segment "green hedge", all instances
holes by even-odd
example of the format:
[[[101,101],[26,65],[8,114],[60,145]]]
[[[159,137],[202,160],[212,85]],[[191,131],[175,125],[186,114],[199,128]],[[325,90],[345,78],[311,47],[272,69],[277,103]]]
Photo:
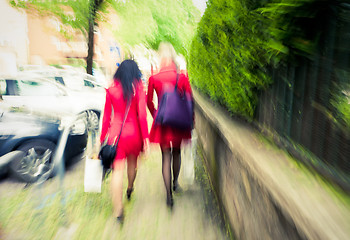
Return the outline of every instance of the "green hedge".
[[[192,84],[200,90],[225,107],[233,114],[240,115],[248,119],[253,119],[258,99],[259,90],[264,89],[272,82],[267,69],[277,68],[282,64],[293,61],[293,56],[298,55],[313,58],[318,50],[318,43],[324,27],[328,20],[327,17],[339,1],[327,0],[209,0],[204,14],[199,24],[190,49],[188,69]]]
[[[270,79],[267,74],[266,65],[268,61],[268,53],[266,49],[266,36],[263,30],[265,27],[266,22],[261,14],[253,10],[263,6],[264,1],[217,0],[208,2],[207,8],[199,24],[190,49],[188,69],[192,84],[203,92],[207,94],[215,101],[226,107],[231,113],[240,115],[250,119],[253,117],[254,111],[257,101],[257,90],[266,86],[270,83]]]

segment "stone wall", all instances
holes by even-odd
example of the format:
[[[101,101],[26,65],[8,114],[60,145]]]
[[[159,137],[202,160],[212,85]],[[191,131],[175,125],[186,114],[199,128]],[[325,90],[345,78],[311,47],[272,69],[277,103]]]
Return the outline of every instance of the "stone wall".
[[[196,119],[196,131],[198,135],[198,146],[210,177],[212,184],[228,220],[237,239],[347,239],[350,235],[350,215],[349,206],[333,196],[322,184],[311,175],[297,168],[293,160],[282,151],[269,145],[256,131],[247,124],[231,118],[223,111],[214,106],[204,97],[194,90],[196,105],[195,109]]]

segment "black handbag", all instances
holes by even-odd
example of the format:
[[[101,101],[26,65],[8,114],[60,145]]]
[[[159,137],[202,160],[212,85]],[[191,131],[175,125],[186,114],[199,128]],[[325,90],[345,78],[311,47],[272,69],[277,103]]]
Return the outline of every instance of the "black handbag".
[[[121,135],[122,131],[124,125],[130,108],[131,102],[131,100],[128,100],[128,102],[127,107],[125,112],[123,121],[120,132],[117,138],[114,142],[113,144],[108,144],[108,143],[107,139],[102,146],[99,152],[99,157],[101,160],[102,164],[105,169],[107,169],[111,168],[111,164],[112,164],[117,152],[118,143]]]

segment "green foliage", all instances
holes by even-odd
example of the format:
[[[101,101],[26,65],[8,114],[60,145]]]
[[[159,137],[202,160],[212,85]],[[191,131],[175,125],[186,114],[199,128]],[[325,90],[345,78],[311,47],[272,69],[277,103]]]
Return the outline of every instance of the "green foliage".
[[[191,0],[180,0],[182,1],[166,0],[161,1],[153,0],[129,0],[127,1],[117,1],[114,6],[114,7],[117,12],[121,22],[115,33],[116,38],[127,48],[142,44],[151,49],[158,49],[159,43],[165,41],[172,43],[176,51],[186,56],[196,23],[199,18],[199,12],[194,6]]]
[[[74,29],[80,30],[83,34],[87,34],[88,24],[88,19],[89,7],[85,0],[58,1],[60,0],[46,1],[37,0],[23,1],[14,1],[10,1],[11,5],[17,8],[23,8],[32,13],[36,13],[42,16],[51,16],[56,18],[61,21],[63,25],[67,25],[72,27]],[[64,27],[59,30],[67,37],[71,35]],[[66,12],[68,7],[73,11],[74,15],[68,14]]]
[[[330,102],[333,107],[335,111],[334,118],[336,122],[337,124],[338,122],[342,128],[343,126],[348,129],[347,130],[348,134],[349,133],[350,127],[350,84],[348,79],[350,79],[350,72],[348,71],[344,71],[338,70],[337,73],[338,77],[341,77],[346,79],[343,83],[336,87],[337,90],[333,92],[335,92],[334,96],[332,96]]]
[[[68,39],[72,38],[76,32],[71,30],[77,30],[81,32],[86,39],[88,47],[87,59],[86,63],[87,65],[86,69],[88,74],[92,74],[92,67],[94,51],[93,52],[94,40],[94,26],[96,25],[103,15],[101,13],[105,12],[109,3],[115,1],[109,0],[54,0],[47,1],[39,0],[9,0],[11,5],[16,8],[22,8],[35,13],[45,16],[51,16],[58,19],[62,24],[59,31]]]
[[[339,113],[339,119],[341,119],[349,129],[350,127],[350,94],[349,92],[345,93],[345,91],[341,97],[340,95],[334,103],[334,105],[337,109]]]
[[[261,89],[270,83],[266,67],[269,61],[266,43],[266,33],[262,30],[266,28],[263,16],[255,9],[261,7],[261,3],[257,1],[247,1],[220,0],[216,1],[209,1],[207,9],[198,26],[197,32],[192,42],[189,60],[189,73],[193,84],[201,90],[206,93],[214,100],[225,106],[231,113],[238,114],[250,119],[253,117],[255,106],[257,102],[257,89]]]
[[[71,28],[78,30],[87,38],[89,27],[89,17],[93,16],[93,20],[95,25],[100,21],[104,20],[104,13],[108,11],[107,7],[110,6],[116,11],[120,20],[120,24],[115,27],[115,37],[127,50],[137,45],[142,44],[152,49],[158,49],[159,43],[165,41],[172,43],[176,51],[186,56],[188,51],[195,27],[200,17],[199,10],[195,8],[191,0],[180,0],[176,1],[170,0],[163,1],[151,0],[128,0],[124,1],[104,0],[52,0],[48,1],[36,0],[10,0],[10,4],[15,7],[24,9],[43,15],[50,15],[57,18],[65,27],[61,28],[61,33],[67,38],[72,37],[72,33]],[[67,9],[71,10],[73,14],[67,14]],[[98,9],[94,9],[99,2]]]
[[[334,15],[338,2],[330,0],[217,0],[208,2],[206,11],[198,26],[196,34],[192,42],[189,60],[189,73],[192,83],[202,91],[207,94],[215,101],[226,107],[231,113],[240,115],[252,120],[258,99],[258,92],[266,87],[272,82],[267,70],[278,67],[286,62],[291,62],[297,56],[305,56],[311,59],[318,53],[322,51],[320,40],[323,36],[325,24],[330,24],[330,20]]]
[[[275,0],[258,10],[267,18],[266,20],[268,27],[266,30],[270,36],[271,49],[277,56],[279,52],[290,55],[302,55],[312,59],[314,55],[319,49],[319,40],[324,33],[324,29],[329,23],[329,17],[334,14],[338,2],[333,0]],[[286,57],[287,55],[281,56]]]
[[[109,191],[110,178],[107,178],[108,183],[102,184],[105,190],[101,194],[87,193],[84,192],[83,185],[73,191],[59,192],[55,194],[46,195],[45,198],[38,194],[38,189],[33,188],[20,191],[12,196],[1,198],[0,207],[0,222],[3,223],[2,227],[17,234],[15,237],[19,239],[54,239],[60,228],[67,227],[72,223],[77,226],[75,235],[74,239],[101,239],[107,222],[111,218],[112,208],[111,198]],[[132,206],[126,206],[126,212]]]
[[[84,36],[87,36],[88,31],[89,27],[89,18],[93,12],[90,11],[94,10],[101,13],[105,12],[110,0],[64,0],[66,1],[56,0],[45,1],[39,0],[18,0],[20,1],[11,0],[10,3],[13,7],[25,9],[33,13],[36,13],[42,16],[51,16],[57,18],[63,25],[69,28],[61,28],[60,30],[62,34],[67,37],[71,36],[73,32],[69,31],[70,27],[83,33]],[[95,25],[101,19],[102,15],[97,13],[94,17]],[[94,9],[97,2],[101,2],[97,9]],[[67,15],[67,11],[70,11],[71,13]]]

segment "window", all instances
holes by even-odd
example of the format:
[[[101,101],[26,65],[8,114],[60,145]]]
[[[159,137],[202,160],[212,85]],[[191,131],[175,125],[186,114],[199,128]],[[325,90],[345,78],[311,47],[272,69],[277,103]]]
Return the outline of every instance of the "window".
[[[56,82],[61,83],[59,84],[65,85],[62,77],[55,77]]]
[[[7,92],[7,85],[5,80],[4,79],[0,79],[0,95],[8,95]]]
[[[83,89],[84,85],[84,84],[81,77],[79,75],[72,73],[67,73],[62,75],[65,86],[66,86],[71,89],[80,91],[79,90]]]
[[[8,79],[0,79],[0,91],[1,95],[5,95],[3,96],[10,95],[16,95],[16,81]]]
[[[64,95],[64,92],[55,85],[48,82],[35,81],[27,80],[19,80],[18,82],[17,80],[18,90],[18,94],[21,96],[57,96]]]
[[[91,82],[89,81],[84,79],[84,86],[90,87],[94,88],[96,86]]]

